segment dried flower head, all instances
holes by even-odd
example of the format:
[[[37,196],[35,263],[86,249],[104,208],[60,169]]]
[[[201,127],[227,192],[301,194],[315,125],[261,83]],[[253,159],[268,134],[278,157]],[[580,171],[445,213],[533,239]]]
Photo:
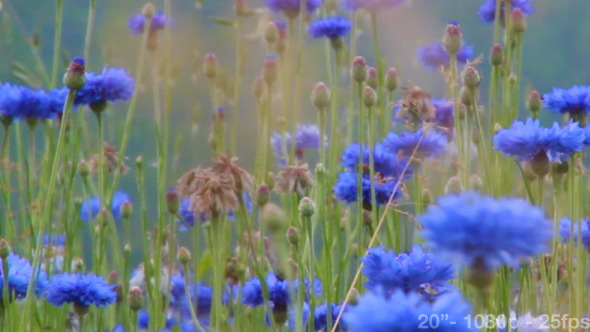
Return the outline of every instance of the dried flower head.
[[[305,196],[307,190],[311,188],[315,183],[314,179],[312,177],[307,164],[297,165],[289,166],[282,170],[278,175],[276,184],[274,190],[280,193],[296,193],[300,196]]]
[[[210,170],[217,175],[226,175],[230,177],[233,181],[233,185],[238,193],[244,191],[248,192],[252,192],[253,188],[254,181],[254,177],[249,173],[245,170],[237,165],[238,158],[228,155],[221,155],[214,158],[214,163]]]
[[[119,160],[119,152],[115,146],[104,142],[103,153],[103,161],[106,168],[109,173],[112,173],[118,170],[118,172],[122,175],[126,174],[130,168],[123,162],[125,161]],[[91,168],[92,172],[98,172],[99,166],[99,155],[95,154],[90,160]]]
[[[431,102],[431,97],[429,93],[416,86],[411,86],[407,87],[402,87],[403,95],[399,112],[397,113],[397,117],[408,122],[412,123],[417,119],[428,122],[435,118],[435,109]]]
[[[191,201],[190,210],[194,211],[197,215],[208,215],[228,213],[233,210],[237,209],[239,202],[234,185],[233,180],[230,176],[223,174],[215,174],[211,173],[208,177],[204,178],[202,182],[191,196]]]
[[[194,168],[183,174],[177,182],[177,189],[182,197],[186,197],[190,196],[195,193],[200,186],[212,175],[211,169]]]

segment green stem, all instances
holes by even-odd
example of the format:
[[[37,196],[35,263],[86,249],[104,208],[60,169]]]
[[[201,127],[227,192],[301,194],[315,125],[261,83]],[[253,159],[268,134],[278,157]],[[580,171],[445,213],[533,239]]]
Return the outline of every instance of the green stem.
[[[83,52],[86,63],[86,66],[89,67],[89,64],[90,50],[92,33],[93,25],[95,17],[96,5],[96,0],[90,0],[90,3],[88,15],[87,26],[85,39],[84,54]]]
[[[56,12],[55,23],[54,46],[53,61],[51,82],[50,86],[51,88],[56,87],[59,67],[61,44],[62,21],[63,11],[63,0],[56,0]]]
[[[231,119],[231,127],[230,134],[231,132],[230,152],[232,155],[236,153],[236,149],[238,130],[238,122],[240,103],[240,97],[243,67],[242,40],[242,17],[238,16],[236,20],[236,51],[235,66],[234,91],[234,102],[233,113]]]

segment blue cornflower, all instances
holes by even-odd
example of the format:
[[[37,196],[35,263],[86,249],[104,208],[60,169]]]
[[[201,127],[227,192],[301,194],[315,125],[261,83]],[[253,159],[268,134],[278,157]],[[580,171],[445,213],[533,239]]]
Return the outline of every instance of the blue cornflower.
[[[39,119],[37,120],[53,119],[63,106],[63,102],[56,108],[54,101],[54,94],[49,94],[43,90],[34,90],[24,86],[13,85],[9,83],[0,85],[0,120],[6,121],[10,121],[14,119]]]
[[[189,286],[189,292],[190,300],[193,304],[193,308],[196,312],[200,321],[208,319],[210,314],[213,295],[213,291],[212,287],[203,284],[199,282],[192,282]],[[171,277],[171,287],[170,308],[180,313],[184,316],[190,316],[190,309],[188,306],[189,301],[186,297],[184,274],[178,273]],[[228,298],[227,294],[223,294],[223,302],[228,303]]]
[[[318,126],[313,124],[306,124],[302,125],[298,125],[294,134],[289,133],[281,134],[274,132],[271,138],[271,145],[273,149],[273,154],[280,159],[280,164],[283,165],[286,163],[285,154],[283,150],[285,147],[289,152],[294,136],[295,146],[295,155],[300,162],[304,159],[304,151],[307,149],[312,149],[319,150],[321,142],[320,135],[320,131]],[[323,143],[325,147],[327,144],[327,138],[324,134]]]
[[[142,14],[131,15],[126,26],[133,31],[133,35],[137,35],[143,33],[146,21],[146,17]],[[159,10],[153,17],[150,26],[150,31],[153,32],[163,29],[168,25],[172,24],[171,20],[167,19],[164,13]]]
[[[8,273],[8,293],[11,298],[21,299],[26,296],[30,278],[33,273],[37,275],[34,280],[35,284],[33,288],[36,294],[40,295],[44,293],[48,286],[47,274],[43,271],[36,268],[34,270],[28,259],[12,254],[7,257]],[[2,294],[5,281],[3,267],[4,264],[0,264],[0,292]],[[0,263],[3,261],[0,258]],[[0,297],[0,303],[2,300]]]
[[[360,259],[364,263],[362,271],[368,280],[365,285],[366,288],[374,291],[381,290],[388,294],[396,290],[401,290],[405,292],[417,292],[429,295],[438,294],[445,292],[449,286],[448,280],[455,278],[453,264],[443,260],[434,255],[429,253],[425,253],[419,245],[415,245],[412,252],[408,254],[404,253],[397,255],[391,250],[385,250],[383,246],[369,249],[366,257]]]
[[[307,302],[303,302],[301,309],[297,308],[298,307],[292,306],[288,311],[288,316],[286,325],[286,329],[295,331],[297,327],[297,317],[301,314],[301,326],[306,326],[310,315],[310,307]]]
[[[43,239],[43,245],[45,246],[49,246],[62,247],[65,245],[65,241],[66,239],[64,234],[54,234],[50,236],[49,234],[44,234]]]
[[[328,307],[331,315],[331,322],[332,320],[331,326],[333,326],[339,314],[342,309],[342,305],[338,305],[331,302],[329,306],[325,303],[320,305],[315,308],[314,317],[314,331],[322,331],[326,330],[327,326],[328,312]],[[343,327],[342,318],[339,323]]]
[[[195,226],[195,217],[198,217],[199,223],[202,223],[208,220],[206,214],[202,214],[198,216],[190,209],[191,201],[190,197],[182,198],[178,213],[182,217],[178,220],[180,221],[179,228],[179,232],[184,232]],[[253,203],[250,194],[246,192],[243,192],[242,195],[247,212],[251,212],[253,207]],[[236,216],[234,210],[227,213],[227,218],[232,221],[235,221]]]
[[[358,304],[354,306],[350,306],[342,316],[348,332],[389,332],[393,331],[400,332],[409,332],[425,330],[462,332],[470,330],[470,325],[465,318],[471,313],[470,305],[461,296],[458,292],[444,294],[437,298],[433,302],[425,301],[423,297],[414,293],[406,294],[399,291],[388,297],[373,293],[368,293],[360,297]],[[424,317],[440,317],[444,315],[445,319],[441,319],[437,326],[428,323],[422,324]]]
[[[439,253],[448,257],[453,258],[461,264],[471,265],[475,263],[486,269],[491,270],[502,264],[514,265],[518,263],[520,258],[535,255],[547,251],[547,243],[552,238],[551,222],[545,218],[542,208],[533,206],[525,200],[514,198],[503,198],[497,199],[470,191],[455,195],[447,195],[438,199],[438,205],[430,205],[426,213],[418,217],[424,229],[422,234],[428,244]]]
[[[86,311],[90,305],[94,305],[98,307],[106,307],[116,302],[116,294],[115,289],[116,285],[111,285],[106,282],[103,277],[92,274],[84,274],[78,273],[74,274],[66,273],[54,275],[51,279],[49,288],[46,294],[46,298],[53,306],[61,306],[66,303],[71,303],[79,310]]]
[[[454,105],[452,99],[431,99],[431,103],[435,108],[435,118],[433,122],[435,125],[435,129],[440,132],[446,136],[448,140],[452,139],[453,135],[454,121]]]
[[[365,146],[354,143],[346,148],[342,156],[341,165],[349,169],[350,171],[341,172],[333,189],[335,194],[340,201],[344,201],[350,203],[358,201],[357,184],[357,172],[363,172],[362,179],[362,204],[371,204],[372,200],[371,189],[371,183],[374,183],[377,205],[383,205],[388,203],[390,198],[397,199],[402,195],[401,191],[401,187],[398,183],[398,179],[405,180],[412,176],[413,171],[411,167],[407,166],[407,159],[398,160],[397,156],[387,151],[381,143],[377,143],[374,149],[369,149]],[[375,175],[374,180],[370,178],[369,166],[370,162],[369,153],[373,153]],[[363,154],[362,165],[359,165],[359,160],[361,149]]]
[[[582,245],[587,249],[590,249],[590,219],[583,219],[578,222],[573,224],[573,242],[577,243],[580,232],[582,236],[581,241]],[[570,241],[572,223],[570,219],[566,218],[562,218],[559,230],[563,243],[566,243]]]
[[[401,135],[391,132],[384,138],[383,145],[391,152],[408,158],[412,156],[420,159],[425,158],[437,157],[445,153],[447,142],[447,138],[442,134],[436,131],[432,131],[426,132],[420,129],[415,132],[410,132],[404,131]]]
[[[92,197],[87,199],[82,202],[80,213],[80,217],[83,222],[88,222],[96,217],[100,212],[101,202],[99,197]],[[113,217],[115,221],[119,221],[123,219],[121,212],[121,206],[127,201],[131,203],[132,201],[131,196],[125,192],[117,189],[113,195],[111,206],[111,212]]]
[[[84,105],[105,107],[107,102],[112,103],[122,100],[124,101],[129,100],[132,96],[134,91],[135,81],[123,68],[105,67],[101,74],[89,73],[86,74],[86,83],[78,92],[74,101],[74,106]]]
[[[285,279],[281,280],[273,273],[268,273],[266,277],[266,285],[268,289],[270,302],[275,306],[287,306],[290,302],[290,281]],[[248,306],[255,307],[262,305],[264,302],[264,298],[262,290],[262,285],[260,279],[254,278],[244,284],[242,291],[242,302]]]
[[[296,17],[301,10],[301,0],[265,0],[266,5],[274,12],[283,12],[288,17]],[[308,14],[313,12],[322,5],[322,0],[305,0],[306,4],[305,8]]]
[[[322,19],[317,20],[311,23],[309,28],[309,32],[313,38],[319,38],[326,37],[332,39],[346,36],[350,31],[352,27],[352,22],[348,18],[342,17],[327,17]]]
[[[548,109],[553,113],[564,114],[568,113],[572,116],[586,115],[590,109],[590,86],[574,86],[568,89],[554,88],[553,89],[552,93],[548,93],[543,95],[544,103],[544,107]]]
[[[478,13],[481,18],[484,22],[490,23],[495,20],[495,16],[496,0],[485,0],[484,4],[480,7]],[[517,8],[521,9],[524,14],[527,16],[535,11],[532,5],[533,0],[511,0],[511,9]],[[501,9],[500,18],[502,22],[504,22],[505,16],[505,5],[503,0],[501,4]]]
[[[406,0],[342,0],[342,7],[349,11],[355,11],[359,9],[365,9],[372,12],[377,12],[381,10],[394,7],[403,3]]]
[[[441,69],[441,67],[448,68],[450,64],[450,56],[441,42],[429,45],[420,47],[417,51],[417,55],[418,59],[425,68],[432,71],[437,71]],[[474,50],[472,45],[466,45],[464,44],[461,50],[457,54],[457,64],[463,65],[473,58],[474,54]]]
[[[584,129],[585,138],[583,142],[584,145],[590,146],[590,125],[587,125]]]
[[[573,153],[582,150],[584,140],[586,139],[584,129],[579,127],[577,123],[571,122],[561,129],[556,122],[551,128],[545,128],[540,126],[540,121],[530,118],[525,122],[515,121],[510,128],[500,130],[494,137],[495,149],[500,151],[505,155],[516,157],[518,161],[529,161],[538,155],[545,153],[550,161],[566,158]]]
[[[141,309],[138,313],[137,322],[137,326],[138,328],[147,330],[149,327],[149,323],[150,317],[149,313],[145,310]],[[176,325],[176,321],[172,318],[168,318],[166,321],[166,329],[169,329]]]

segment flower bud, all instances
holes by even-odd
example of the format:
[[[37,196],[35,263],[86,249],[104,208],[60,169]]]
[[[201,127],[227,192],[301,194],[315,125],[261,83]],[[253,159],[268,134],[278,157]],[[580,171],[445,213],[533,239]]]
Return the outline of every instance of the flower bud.
[[[348,303],[352,306],[353,306],[359,303],[358,302],[360,295],[359,291],[355,288],[352,288],[350,292],[350,295]]]
[[[469,90],[466,86],[462,86],[459,92],[460,99],[462,104],[466,106],[466,107],[470,107],[473,103],[473,92]]]
[[[299,231],[294,227],[292,226],[288,228],[286,235],[287,239],[289,243],[296,247],[298,246],[299,238]]]
[[[485,290],[489,288],[493,281],[494,271],[486,268],[482,259],[476,259],[467,269],[465,275],[466,280],[474,287],[480,290]]]
[[[545,151],[541,151],[531,159],[530,164],[532,171],[541,179],[545,177],[549,172],[551,167],[551,164],[546,152]]]
[[[270,86],[271,85],[277,80],[278,74],[278,64],[276,58],[271,55],[266,58],[263,69],[263,77],[266,84]]]
[[[490,53],[490,60],[493,66],[498,66],[502,64],[503,60],[504,52],[501,45],[497,43],[492,46]]]
[[[258,188],[256,193],[257,205],[261,207],[265,205],[269,202],[270,198],[270,190],[269,186],[265,184],[261,184]]]
[[[445,32],[443,36],[442,42],[447,52],[452,56],[456,55],[460,51],[462,47],[462,32],[460,27],[457,22],[449,22],[445,28]]]
[[[6,240],[4,239],[0,239],[0,258],[5,259],[10,255],[11,250],[10,246]]]
[[[236,15],[236,16],[241,17],[246,16],[248,12],[245,2],[245,0],[236,0],[234,6],[234,11]]]
[[[513,33],[518,34],[523,33],[526,29],[526,19],[524,15],[524,14],[520,8],[513,8],[511,12],[511,29]]]
[[[503,129],[501,125],[499,123],[495,123],[494,126],[494,134],[496,134],[501,130]]]
[[[366,85],[363,91],[363,103],[365,107],[370,108],[374,106],[377,102],[377,95],[375,91],[372,87]]]
[[[142,10],[142,15],[149,19],[153,18],[156,12],[156,10],[153,4],[149,3],[145,4]]]
[[[218,60],[215,54],[213,53],[207,53],[204,60],[203,69],[204,73],[207,78],[212,79],[216,77],[218,72]]]
[[[177,260],[184,266],[188,264],[191,260],[191,254],[189,250],[185,247],[180,247],[177,252]]]
[[[539,111],[542,105],[542,97],[538,91],[534,90],[529,94],[529,97],[527,101],[527,105],[529,109],[532,113],[535,113]]]
[[[300,215],[306,218],[312,217],[316,210],[316,205],[314,201],[310,198],[308,197],[304,197],[300,200],[299,207],[299,211]]]
[[[265,30],[265,40],[266,40],[268,44],[273,44],[280,38],[280,34],[279,30],[277,26],[274,22],[270,22],[267,26]]]
[[[367,77],[366,84],[374,89],[377,89],[378,83],[378,74],[377,69],[373,67],[369,67],[368,71],[367,72]]]
[[[463,69],[462,74],[462,79],[463,85],[467,87],[469,90],[473,91],[479,87],[480,81],[480,76],[477,70],[477,69],[472,66],[467,66]]]
[[[136,166],[138,169],[142,169],[143,167],[143,158],[141,155],[137,157],[135,161]]]
[[[463,190],[460,180],[457,176],[452,176],[448,181],[445,186],[445,194],[457,194],[462,192]]]
[[[121,206],[120,209],[121,216],[125,219],[127,219],[131,217],[132,213],[132,205],[130,201],[129,200],[125,200]]]
[[[70,64],[66,73],[64,76],[63,81],[64,85],[71,90],[79,90],[84,86],[85,82],[85,62],[84,58],[80,57],[75,57]]]
[[[317,83],[312,91],[311,98],[313,105],[320,110],[329,107],[330,103],[330,91],[326,85],[322,82]]]
[[[426,188],[422,190],[422,203],[425,207],[433,203],[433,196],[431,192],[428,188]]]
[[[279,206],[273,203],[267,203],[263,208],[261,214],[261,220],[264,225],[269,229],[271,233],[274,233],[282,231],[288,223],[286,214]]]
[[[174,215],[177,213],[180,207],[180,197],[178,191],[175,189],[170,189],[166,194],[166,203],[168,212]]]
[[[82,177],[84,178],[90,174],[90,166],[88,162],[84,160],[81,160],[78,165],[78,174]]]
[[[261,99],[263,92],[263,79],[261,75],[258,75],[255,79],[253,83],[253,93],[256,99],[259,100]]]
[[[367,64],[364,58],[360,56],[358,56],[354,58],[352,68],[352,76],[354,80],[358,83],[364,82],[367,78]]]
[[[396,68],[390,68],[387,72],[385,78],[385,85],[386,89],[390,92],[393,92],[397,87],[399,83],[399,78],[398,73]]]
[[[132,311],[136,311],[140,310],[143,305],[144,301],[143,293],[140,287],[136,286],[132,286],[134,287],[131,287],[128,293],[128,303],[129,307]]]

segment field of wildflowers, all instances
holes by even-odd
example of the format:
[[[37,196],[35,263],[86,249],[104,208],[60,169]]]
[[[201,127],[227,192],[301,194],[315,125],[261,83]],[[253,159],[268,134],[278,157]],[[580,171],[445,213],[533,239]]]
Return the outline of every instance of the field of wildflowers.
[[[442,94],[436,97],[409,80],[382,51],[388,32],[378,28],[391,12],[411,12],[414,8],[411,0],[303,0],[225,1],[233,15],[209,21],[231,31],[235,48],[231,54],[195,53],[199,69],[191,78],[201,83],[194,112],[177,109],[176,88],[192,84],[175,79],[187,69],[178,63],[171,30],[184,28],[172,16],[172,0],[147,3],[125,21],[109,20],[119,34],[128,33],[138,40],[131,69],[97,61],[92,49],[95,16],[102,3],[90,0],[86,26],[64,27],[64,0],[56,0],[53,64],[47,68],[37,43],[31,41],[32,63],[15,62],[13,76],[0,78],[0,331],[317,331],[380,332],[432,330],[454,331],[590,331],[589,279],[590,209],[583,203],[590,191],[586,153],[590,140],[590,87],[577,82],[538,93],[534,86],[523,89],[523,41],[536,9],[534,0],[482,0],[479,8],[480,28],[489,30],[494,42],[476,47],[464,40],[460,22],[450,21],[439,29],[441,38],[412,52],[419,64],[443,83]],[[84,37],[79,56],[68,56],[60,43],[64,30]],[[311,58],[322,71],[310,74],[303,67]],[[133,150],[138,146],[155,153],[152,161]],[[247,50],[256,47],[266,57],[251,59]],[[207,132],[207,142],[195,139],[191,131]],[[148,122],[138,120],[137,111],[150,114]],[[178,159],[191,160],[191,167],[179,167]],[[245,31],[253,24],[258,25],[255,36]],[[360,36],[373,47],[359,48]],[[207,1],[196,1],[198,8],[207,8]],[[13,7],[7,12],[20,22]]]

